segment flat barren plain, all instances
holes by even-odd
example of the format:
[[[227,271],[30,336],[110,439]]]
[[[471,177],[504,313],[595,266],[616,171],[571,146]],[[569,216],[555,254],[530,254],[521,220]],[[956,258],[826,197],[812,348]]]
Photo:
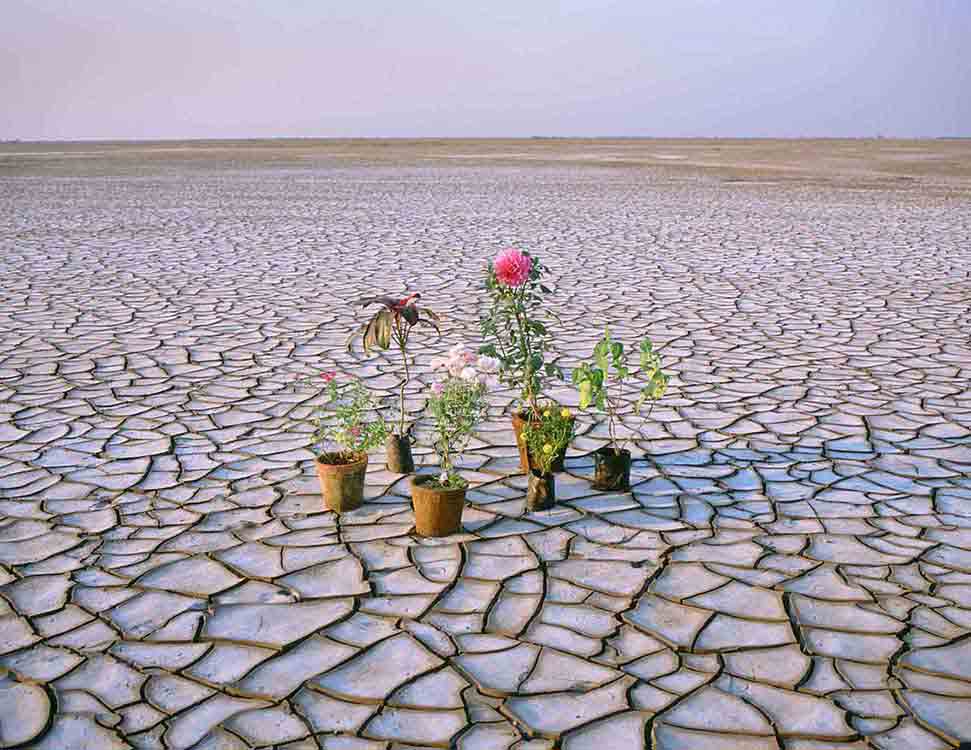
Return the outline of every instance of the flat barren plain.
[[[0,143],[0,748],[367,750],[444,747],[471,749],[939,750],[971,738],[971,140],[532,140],[257,141]],[[315,477],[308,419],[322,400],[313,380],[323,370],[361,378],[391,407],[401,376],[394,357],[344,349],[348,333],[370,313],[351,303],[366,294],[412,290],[443,317],[442,338],[415,331],[415,378],[407,390],[421,471],[434,470],[427,419],[421,416],[432,359],[459,341],[477,345],[485,263],[509,245],[531,250],[549,266],[557,360],[568,372],[589,355],[605,326],[628,344],[652,336],[672,383],[646,422],[631,421],[635,457],[631,491],[606,493],[591,488],[592,457],[608,433],[599,415],[582,413],[553,510],[527,513],[507,411],[515,394],[500,389],[461,464],[472,487],[459,536],[428,540],[414,535],[408,478],[385,471],[381,453],[372,454],[364,508],[339,516],[324,510]],[[576,392],[552,381],[547,395],[575,409]]]

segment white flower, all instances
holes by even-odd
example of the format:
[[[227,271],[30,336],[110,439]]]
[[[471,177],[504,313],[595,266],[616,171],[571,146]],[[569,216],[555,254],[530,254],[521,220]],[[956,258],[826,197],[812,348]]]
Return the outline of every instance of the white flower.
[[[448,479],[448,474],[446,471],[442,471],[439,476],[438,478],[439,482],[443,484],[447,483]]]
[[[449,363],[448,359],[441,357],[435,357],[430,361],[430,365],[432,370],[436,370],[440,368],[447,367]]]
[[[489,373],[498,371],[499,367],[499,359],[485,355],[479,356],[477,364],[479,369],[485,372]]]
[[[454,361],[449,363],[448,368],[449,373],[454,377],[460,377],[464,369],[466,369],[463,363],[460,361],[456,362]]]
[[[465,367],[460,371],[460,376],[463,380],[470,381],[476,380],[478,378],[478,374],[476,370],[472,367]]]

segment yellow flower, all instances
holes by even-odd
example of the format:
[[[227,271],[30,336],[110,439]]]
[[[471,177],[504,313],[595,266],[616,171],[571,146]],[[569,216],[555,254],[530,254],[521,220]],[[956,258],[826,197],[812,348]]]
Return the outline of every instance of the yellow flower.
[[[567,408],[563,408],[561,411],[561,416],[564,418],[569,418],[571,415],[571,411]]]
[[[543,446],[543,452],[549,454],[553,452],[553,446],[548,443]]]
[[[547,418],[551,416],[551,412],[550,410],[546,410],[545,412],[544,410],[543,416]]]

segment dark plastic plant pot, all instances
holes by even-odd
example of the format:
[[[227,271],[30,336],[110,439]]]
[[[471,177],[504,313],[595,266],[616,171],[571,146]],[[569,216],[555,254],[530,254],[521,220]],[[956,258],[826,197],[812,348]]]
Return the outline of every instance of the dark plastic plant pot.
[[[542,474],[535,470],[531,470],[528,476],[528,483],[526,499],[526,507],[528,511],[536,511],[550,509],[555,503],[555,475],[551,474]]]
[[[352,463],[336,464],[325,463],[319,457],[315,464],[326,509],[341,513],[353,510],[363,505],[363,492],[368,461],[368,455],[364,453],[357,455]]]
[[[466,488],[456,489],[444,489],[428,486],[428,483],[434,481],[435,477],[426,475],[412,477],[411,483],[412,497],[415,516],[416,531],[418,535],[428,537],[439,537],[452,535],[461,531],[461,519],[465,501]]]
[[[514,412],[511,417],[513,429],[520,457],[520,464],[522,473],[528,474],[533,467],[523,435],[523,429],[529,421],[527,412]],[[568,446],[564,446],[555,456],[550,471],[554,473],[564,471],[565,456]],[[575,417],[571,415],[570,420],[571,424],[575,424]]]
[[[401,474],[408,474],[413,473],[415,467],[411,447],[411,440],[409,435],[401,435],[393,434],[388,436],[385,445],[387,457],[387,467],[390,472]]]
[[[594,453],[595,469],[593,486],[597,489],[604,490],[628,490],[630,486],[631,453],[627,450],[623,450],[618,454],[610,446],[605,446]]]

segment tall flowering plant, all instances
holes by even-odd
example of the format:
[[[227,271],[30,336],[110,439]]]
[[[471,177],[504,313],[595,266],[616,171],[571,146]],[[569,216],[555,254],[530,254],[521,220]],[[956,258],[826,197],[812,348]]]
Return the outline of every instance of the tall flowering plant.
[[[488,405],[486,395],[489,387],[494,381],[499,365],[498,360],[487,355],[477,355],[467,350],[460,344],[450,350],[447,357],[432,360],[432,369],[440,374],[440,378],[431,386],[427,408],[433,419],[434,427],[434,447],[439,457],[441,470],[436,483],[441,489],[455,489],[465,487],[468,483],[454,470],[455,457],[464,450],[473,434],[475,425],[486,416]]]
[[[321,375],[325,385],[326,403],[313,418],[314,429],[313,440],[317,455],[323,463],[335,465],[353,463],[382,443],[387,435],[387,427],[368,389],[358,380],[340,382],[335,372],[326,372]]]
[[[541,283],[541,276],[548,270],[538,259],[529,253],[513,248],[501,251],[487,269],[486,286],[491,302],[481,320],[481,331],[486,344],[479,352],[498,359],[500,369],[500,378],[504,384],[519,389],[521,403],[536,417],[541,413],[539,399],[545,379],[550,376],[563,376],[560,368],[547,360],[551,339],[540,305],[545,294],[552,291]]]

